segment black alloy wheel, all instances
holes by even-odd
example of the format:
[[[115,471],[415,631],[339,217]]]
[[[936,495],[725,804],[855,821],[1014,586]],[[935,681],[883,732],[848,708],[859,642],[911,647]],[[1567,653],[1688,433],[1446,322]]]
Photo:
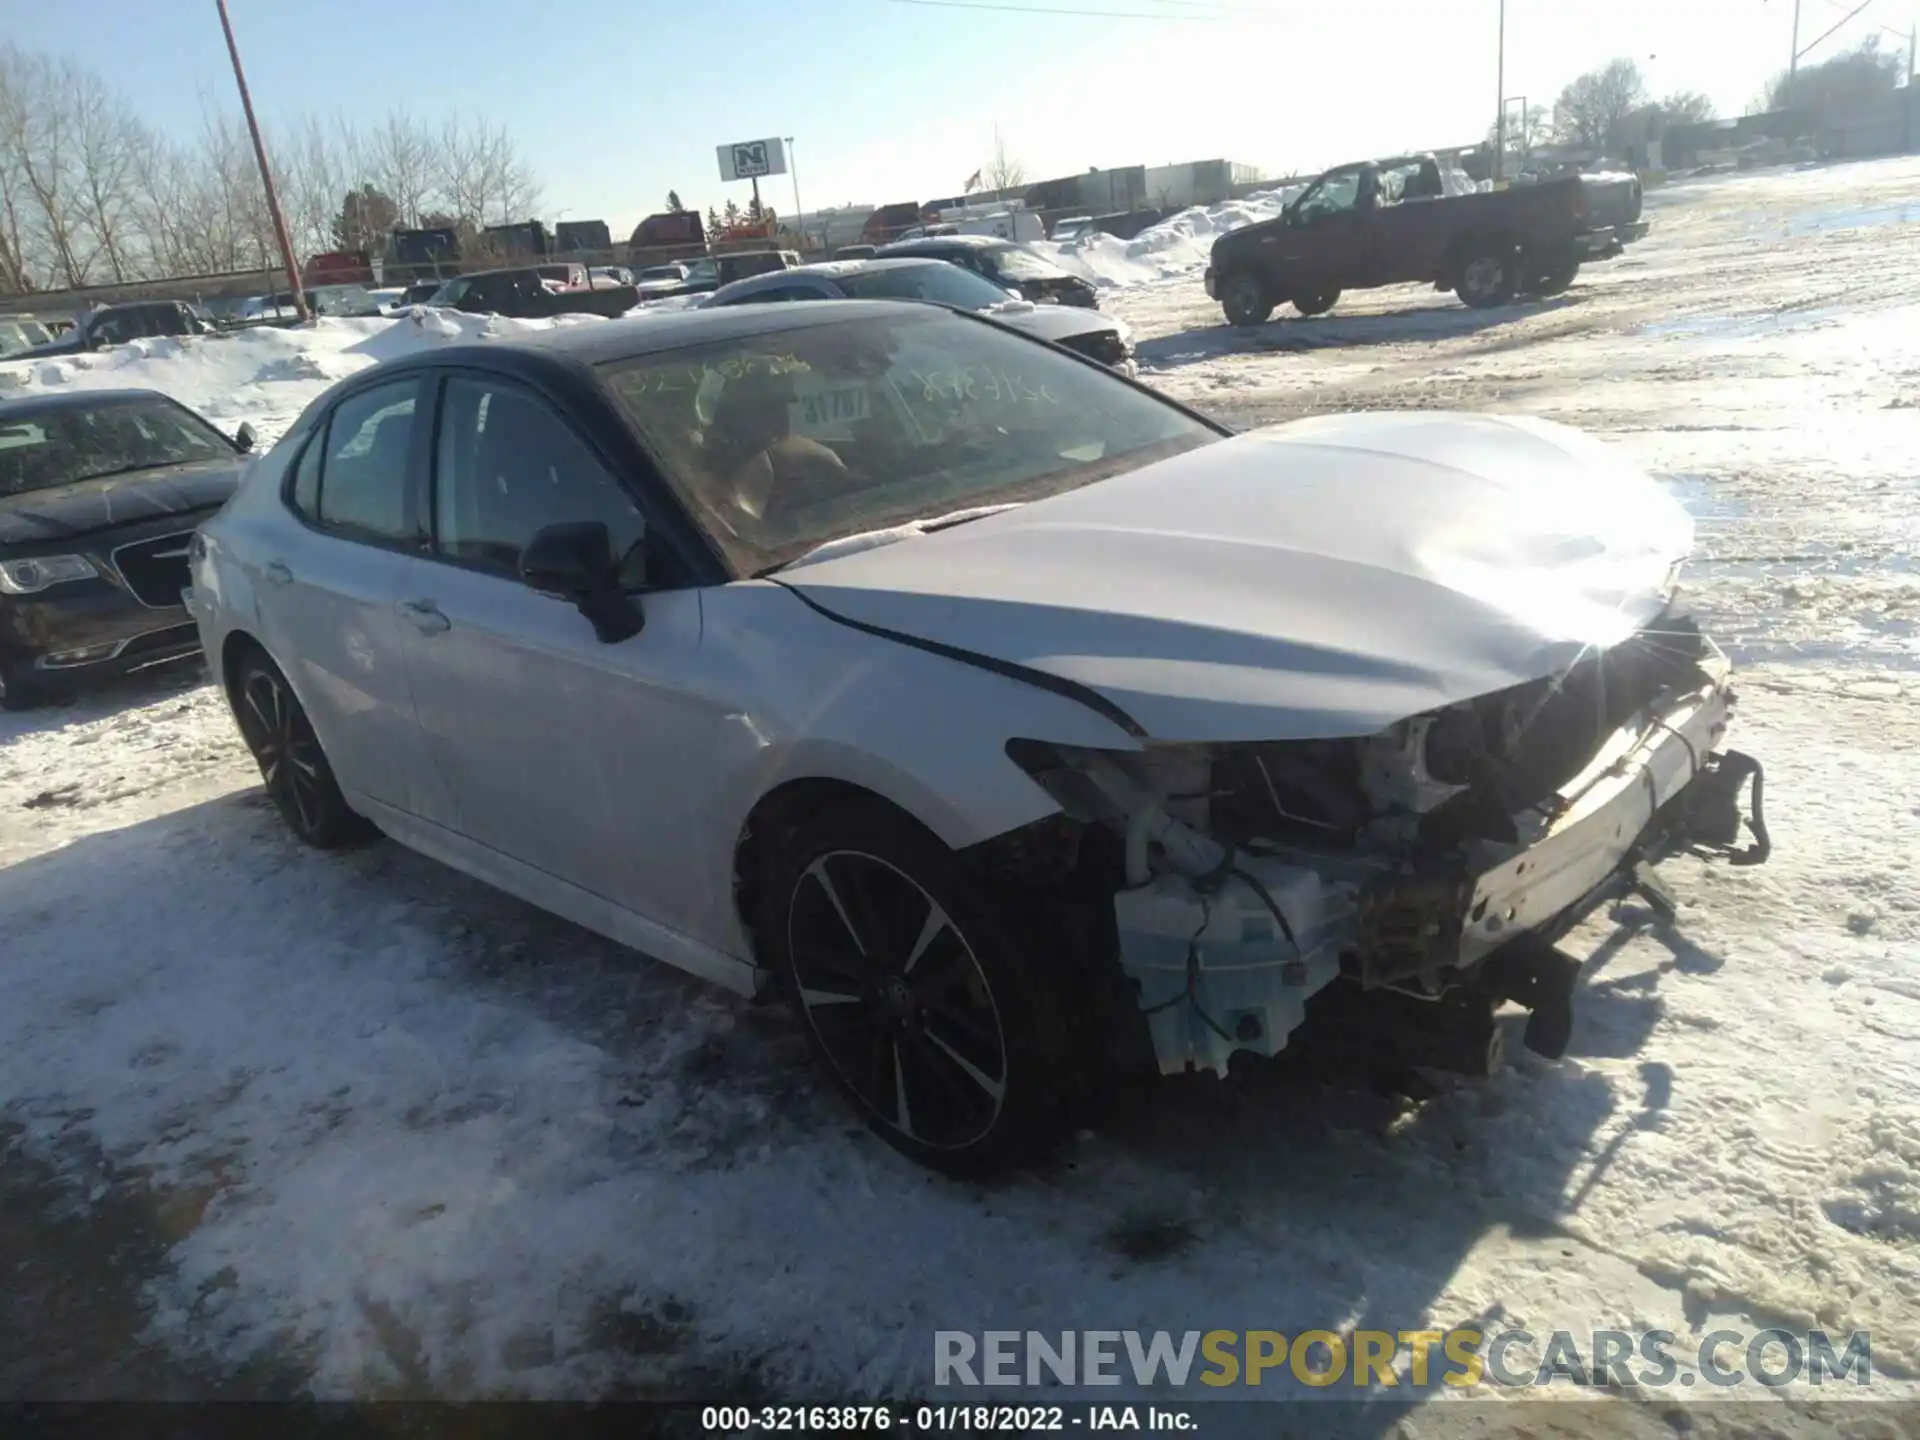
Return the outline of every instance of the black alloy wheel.
[[[879,801],[851,801],[825,812],[776,863],[767,924],[775,963],[804,1024],[814,1055],[879,1136],[909,1157],[949,1173],[982,1177],[1036,1159],[1063,1139],[1067,1123],[1057,1054],[1066,1038],[1038,956],[1014,956],[988,905],[973,893],[953,854],[908,818]]]
[[[1509,243],[1497,242],[1482,246],[1468,256],[1461,266],[1455,290],[1460,299],[1471,308],[1489,308],[1505,304],[1512,300],[1519,286],[1517,251]]]
[[[1227,322],[1238,328],[1251,328],[1265,323],[1272,315],[1274,302],[1259,278],[1245,271],[1228,275],[1220,284],[1220,299]]]
[[[233,706],[242,735],[259,766],[270,799],[296,837],[317,848],[334,849],[368,838],[375,833],[372,825],[348,807],[308,717],[280,671],[262,654],[244,661],[234,687]]]

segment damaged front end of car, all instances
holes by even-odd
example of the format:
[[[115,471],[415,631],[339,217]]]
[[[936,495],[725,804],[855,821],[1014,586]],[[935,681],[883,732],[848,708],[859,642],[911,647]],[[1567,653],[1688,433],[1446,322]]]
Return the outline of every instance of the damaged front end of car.
[[[1529,1009],[1528,1046],[1553,1058],[1566,1050],[1577,965],[1554,942],[1607,895],[1638,888],[1662,909],[1670,905],[1650,866],[1679,848],[1718,851],[1743,864],[1764,861],[1768,851],[1758,762],[1722,747],[1734,703],[1728,660],[1689,618],[1673,608],[1633,636],[1542,679],[1403,720],[1372,736],[1098,751],[1015,739],[1007,751],[1081,829],[1107,837],[1119,993],[1136,1001],[1159,1072],[1226,1071],[1235,1052],[1273,1057],[1299,1032],[1317,1044],[1391,1052],[1402,1062],[1486,1074],[1501,1061],[1496,1009],[1509,1000]]]

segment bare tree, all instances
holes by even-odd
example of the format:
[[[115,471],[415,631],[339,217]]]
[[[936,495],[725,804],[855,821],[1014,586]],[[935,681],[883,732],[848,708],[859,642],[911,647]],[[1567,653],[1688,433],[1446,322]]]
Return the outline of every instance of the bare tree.
[[[1783,70],[1768,83],[1761,101],[1767,111],[1791,108],[1815,111],[1825,115],[1853,114],[1867,109],[1893,92],[1906,72],[1907,60],[1898,52],[1884,47],[1877,33],[1850,50],[1814,65],[1800,67],[1791,77]]]
[[[1638,65],[1631,59],[1617,58],[1599,69],[1582,74],[1564,88],[1554,106],[1554,129],[1558,137],[1568,143],[1603,151],[1621,142],[1627,118],[1643,108],[1649,97]]]
[[[402,225],[417,225],[425,213],[436,208],[436,164],[434,139],[404,110],[393,110],[367,136],[366,173],[362,176],[394,200]]]
[[[996,128],[992,156],[983,168],[984,186],[999,195],[1022,188],[1026,182],[1026,172],[1023,165],[1010,152]]]
[[[79,215],[105,264],[107,277],[120,284],[145,270],[145,257],[139,253],[133,216],[134,200],[140,181],[138,161],[144,146],[143,128],[96,73],[73,66],[64,66],[61,74],[72,108]]]
[[[1717,119],[1716,108],[1709,97],[1698,91],[1676,91],[1658,102],[1664,128],[1701,124]]]
[[[504,126],[478,117],[468,120],[456,115],[444,121],[431,153],[436,192],[445,209],[472,226],[514,223],[529,218],[540,202],[541,188]]]
[[[43,247],[51,273],[67,286],[83,285],[86,275],[76,247],[82,226],[74,196],[73,112],[57,66],[46,57],[27,54],[7,45],[0,55],[5,74],[0,83],[0,142],[10,153],[25,194],[23,238],[28,248]]]
[[[1530,162],[1533,152],[1552,138],[1553,126],[1551,114],[1541,107],[1529,107],[1523,113],[1517,110],[1507,117],[1504,126],[1489,124],[1485,143],[1491,147],[1503,136],[1506,156],[1517,163],[1523,172]]]

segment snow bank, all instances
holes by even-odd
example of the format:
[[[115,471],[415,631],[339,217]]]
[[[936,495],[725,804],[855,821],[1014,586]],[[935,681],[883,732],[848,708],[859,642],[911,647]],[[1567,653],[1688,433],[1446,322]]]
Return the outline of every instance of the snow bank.
[[[181,401],[229,431],[248,421],[265,442],[274,441],[311,401],[333,383],[371,365],[442,345],[507,337],[570,325],[605,323],[596,315],[569,315],[547,320],[516,320],[419,307],[397,319],[324,318],[307,328],[263,328],[203,336],[138,339],[106,350],[51,359],[0,362],[0,396],[129,388],[149,388]]]
[[[1105,234],[1091,234],[1059,244],[1036,242],[1031,247],[1069,271],[1103,287],[1132,285],[1183,277],[1206,264],[1215,238],[1247,225],[1272,218],[1304,188],[1295,186],[1275,191],[1258,192],[1243,199],[1204,207],[1192,207],[1146,230],[1129,242]]]

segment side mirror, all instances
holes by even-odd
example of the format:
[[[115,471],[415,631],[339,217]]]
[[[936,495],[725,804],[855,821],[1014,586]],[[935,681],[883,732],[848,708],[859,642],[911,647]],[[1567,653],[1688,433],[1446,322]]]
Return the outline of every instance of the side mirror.
[[[257,442],[257,434],[249,423],[243,422],[238,428],[233,438],[234,447],[239,453],[246,454],[253,452]]]
[[[618,643],[640,633],[645,617],[625,586],[636,582],[637,559],[644,555],[644,536],[626,558],[614,556],[609,528],[602,522],[566,522],[545,527],[534,535],[520,555],[519,574],[524,583],[541,594],[569,601],[593,624],[596,636],[602,643]]]

